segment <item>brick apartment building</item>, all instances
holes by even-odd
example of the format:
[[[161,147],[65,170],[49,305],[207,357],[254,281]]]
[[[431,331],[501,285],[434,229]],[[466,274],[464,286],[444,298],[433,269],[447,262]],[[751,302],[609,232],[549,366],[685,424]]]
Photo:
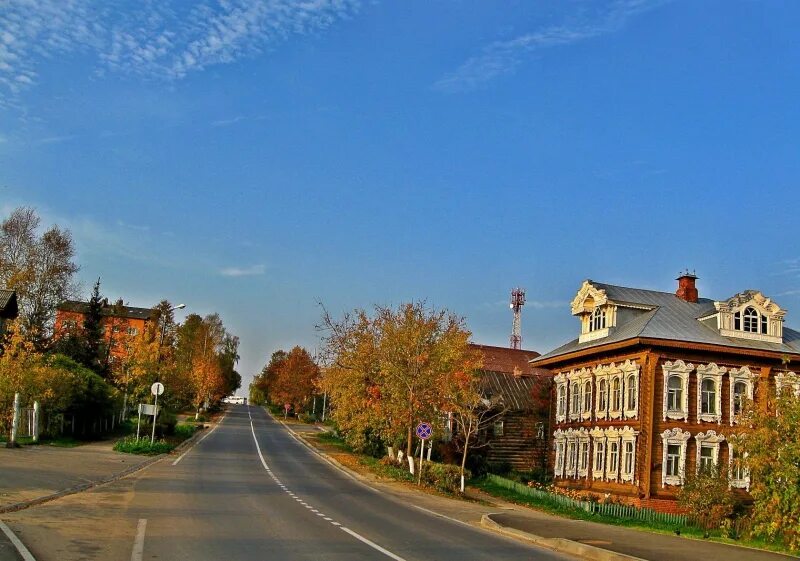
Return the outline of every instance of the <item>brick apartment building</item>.
[[[126,344],[133,338],[144,332],[147,324],[155,318],[156,313],[154,309],[126,306],[121,301],[111,304],[105,298],[102,303],[101,318],[101,326],[103,334],[112,362],[126,356]],[[89,307],[88,302],[74,301],[66,301],[57,307],[54,332],[56,337],[82,329]]]
[[[680,275],[676,294],[585,281],[572,302],[570,311],[580,320],[580,334],[576,339],[531,361],[532,365],[554,371],[554,412],[551,455],[555,485],[601,495],[609,494],[631,503],[666,510],[674,509],[676,493],[698,466],[712,464],[729,469],[732,487],[747,491],[750,477],[739,461],[735,437],[741,430],[737,418],[746,397],[764,405],[770,393],[788,385],[800,393],[800,377],[789,368],[800,360],[800,332],[784,327],[785,310],[760,292],[750,289],[720,301],[699,297],[693,273]]]

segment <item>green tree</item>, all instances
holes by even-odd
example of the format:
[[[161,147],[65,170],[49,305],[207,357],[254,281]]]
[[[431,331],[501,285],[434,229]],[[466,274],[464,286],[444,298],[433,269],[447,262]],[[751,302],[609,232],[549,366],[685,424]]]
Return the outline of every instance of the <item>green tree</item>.
[[[103,376],[107,375],[108,366],[107,351],[103,331],[103,314],[104,302],[100,290],[100,278],[94,285],[92,293],[87,305],[87,311],[84,317],[82,334],[84,344],[86,348],[84,365]]]

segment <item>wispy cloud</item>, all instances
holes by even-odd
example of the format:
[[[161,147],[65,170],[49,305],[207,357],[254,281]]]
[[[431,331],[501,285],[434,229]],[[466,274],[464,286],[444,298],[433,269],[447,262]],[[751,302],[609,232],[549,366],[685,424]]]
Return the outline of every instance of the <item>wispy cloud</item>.
[[[55,144],[69,141],[75,139],[77,135],[61,135],[59,136],[52,136],[41,138],[35,141],[34,140],[34,144]]]
[[[83,51],[96,56],[96,74],[101,75],[108,71],[173,80],[214,65],[231,63],[244,57],[263,53],[293,36],[306,35],[326,29],[338,21],[355,15],[360,7],[360,0],[206,0],[190,3],[177,1],[144,0],[133,9],[124,12],[119,9],[120,5],[92,0],[7,0],[0,11],[0,106],[8,106],[19,93],[42,79],[37,70],[41,60]]]
[[[246,118],[243,116],[237,116],[232,118],[213,121],[211,123],[212,126],[217,127],[223,127],[232,125],[244,120]]]
[[[570,305],[568,301],[542,301],[532,300],[528,300],[526,300],[525,307],[535,309],[543,309],[564,308]],[[503,309],[507,310],[509,307],[509,299],[504,299],[491,302],[485,302],[479,306],[480,308],[486,310],[499,310]]]
[[[572,44],[618,31],[633,17],[665,3],[670,0],[614,0],[604,9],[583,18],[576,23],[546,27],[508,40],[494,42],[484,47],[481,53],[468,59],[456,70],[444,76],[434,84],[434,88],[443,92],[452,93],[472,90],[500,76],[512,73],[528,57],[533,53],[544,49]]]
[[[247,267],[231,267],[222,269],[219,273],[223,276],[230,277],[256,276],[265,274],[267,268],[262,264],[258,264]]]

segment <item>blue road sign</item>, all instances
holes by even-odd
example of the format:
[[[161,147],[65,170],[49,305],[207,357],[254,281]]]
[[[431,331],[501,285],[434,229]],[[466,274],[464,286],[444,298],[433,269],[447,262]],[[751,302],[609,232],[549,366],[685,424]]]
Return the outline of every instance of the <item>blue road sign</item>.
[[[421,422],[416,428],[416,435],[421,439],[425,440],[430,438],[432,434],[432,428],[431,424],[426,422]]]

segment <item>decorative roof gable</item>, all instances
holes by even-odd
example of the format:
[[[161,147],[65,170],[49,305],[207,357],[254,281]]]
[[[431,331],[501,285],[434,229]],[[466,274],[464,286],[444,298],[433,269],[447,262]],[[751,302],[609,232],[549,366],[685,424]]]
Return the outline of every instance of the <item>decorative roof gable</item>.
[[[609,301],[605,290],[595,287],[590,280],[585,280],[571,304],[571,310],[573,315],[578,315],[592,312],[597,307],[605,304]]]

